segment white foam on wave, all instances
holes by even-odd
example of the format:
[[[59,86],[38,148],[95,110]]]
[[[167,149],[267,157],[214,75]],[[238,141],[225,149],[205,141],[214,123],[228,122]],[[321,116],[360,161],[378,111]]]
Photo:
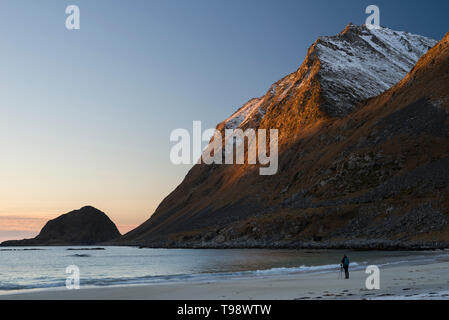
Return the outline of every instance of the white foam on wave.
[[[308,272],[316,272],[331,271],[340,270],[340,264],[332,264],[328,265],[310,266],[305,266],[285,268],[275,268],[263,270],[259,270],[253,271],[253,273],[260,274],[265,274],[270,275],[268,274],[278,275],[295,273]],[[354,262],[349,265],[353,268],[355,267],[359,267],[359,264],[356,262]]]

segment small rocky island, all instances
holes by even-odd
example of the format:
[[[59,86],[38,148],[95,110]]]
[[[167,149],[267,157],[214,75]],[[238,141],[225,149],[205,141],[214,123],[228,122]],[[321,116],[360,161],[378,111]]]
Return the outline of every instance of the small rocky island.
[[[80,209],[72,211],[47,222],[40,232],[39,235],[32,239],[14,240],[6,241],[0,244],[2,246],[36,246],[59,245],[93,245],[104,242],[109,241],[121,236],[116,226],[105,213],[91,206],[86,206]]]

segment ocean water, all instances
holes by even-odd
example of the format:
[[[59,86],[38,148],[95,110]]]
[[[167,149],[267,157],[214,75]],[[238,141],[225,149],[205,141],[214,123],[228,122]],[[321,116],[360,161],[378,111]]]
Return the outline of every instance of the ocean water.
[[[445,261],[449,260],[449,251],[409,252],[375,252],[327,250],[276,250],[254,249],[226,249],[222,250],[206,249],[141,249],[134,247],[100,247],[105,250],[91,250],[99,247],[36,247],[30,248],[20,247],[0,247],[0,294],[8,293],[19,290],[64,287],[67,276],[66,269],[70,264],[80,267],[80,286],[102,286],[184,281],[217,281],[240,277],[267,277],[278,275],[305,272],[339,272],[339,262],[345,252],[351,260],[351,269],[361,269],[372,264],[385,267],[400,264],[422,264],[440,260]]]

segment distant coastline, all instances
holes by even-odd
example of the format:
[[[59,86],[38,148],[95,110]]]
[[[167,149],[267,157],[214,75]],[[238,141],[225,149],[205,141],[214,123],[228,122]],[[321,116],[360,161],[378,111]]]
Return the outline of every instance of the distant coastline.
[[[142,245],[140,244],[120,244],[127,246],[135,246],[141,248],[155,248],[178,249],[301,249],[324,250],[335,250],[339,249],[348,250],[375,251],[413,251],[440,250],[449,249],[449,242],[425,242],[421,241],[413,242],[401,242],[390,240],[379,241],[377,240],[346,240],[348,241],[302,242],[274,242],[270,243],[264,242],[254,242],[248,243],[244,241],[239,241],[217,244],[219,243],[176,243],[168,244],[158,243]]]
[[[449,249],[449,242],[427,242],[423,241],[407,242],[403,242],[391,240],[358,240],[311,242],[285,242],[275,241],[271,242],[241,241],[237,241],[222,243],[208,242],[188,243],[168,243],[163,241],[146,244],[134,243],[118,243],[114,242],[98,243],[75,243],[53,244],[41,244],[29,242],[22,242],[20,239],[19,242],[4,242],[0,244],[0,247],[50,247],[54,246],[58,247],[71,246],[79,247],[92,245],[99,246],[115,246],[136,247],[142,249],[148,248],[155,249],[286,249],[337,250],[383,251],[415,251],[438,250]],[[67,249],[70,250],[82,250],[80,249]],[[85,250],[95,250],[93,249],[82,249]]]

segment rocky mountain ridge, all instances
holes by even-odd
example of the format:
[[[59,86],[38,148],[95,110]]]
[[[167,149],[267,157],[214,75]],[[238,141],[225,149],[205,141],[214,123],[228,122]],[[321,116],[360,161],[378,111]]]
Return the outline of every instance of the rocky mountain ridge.
[[[433,40],[387,29],[372,30],[350,24],[337,36],[320,38],[312,45],[304,62],[298,70],[274,84],[264,97],[251,100],[229,118],[216,127],[220,130],[227,128],[279,128],[279,173],[272,177],[259,176],[256,165],[208,166],[200,163],[194,166],[180,185],[163,201],[149,220],[121,238],[117,243],[169,247],[357,247],[357,243],[369,248],[412,246],[438,246],[449,241],[448,213],[449,209],[449,129],[449,47],[447,34],[438,44]]]

